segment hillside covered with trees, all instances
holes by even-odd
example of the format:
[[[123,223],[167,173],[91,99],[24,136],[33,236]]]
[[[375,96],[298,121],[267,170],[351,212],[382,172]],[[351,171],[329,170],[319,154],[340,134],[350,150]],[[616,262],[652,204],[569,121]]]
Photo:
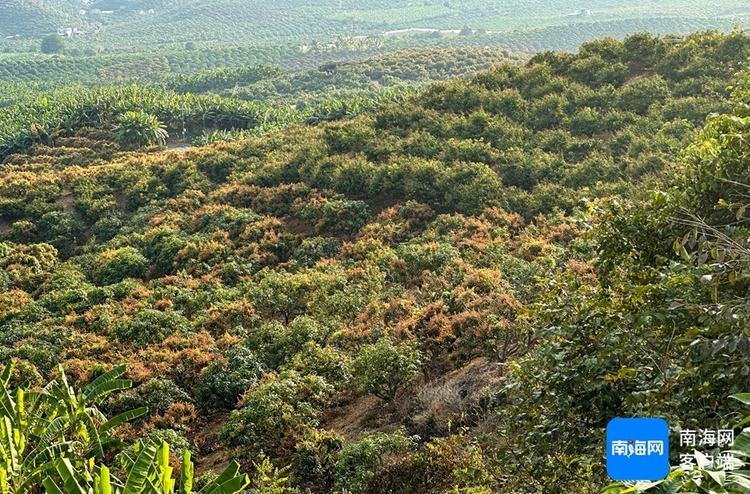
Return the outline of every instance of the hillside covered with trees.
[[[315,53],[303,61],[314,65],[306,70],[288,66],[295,61],[293,53],[264,51],[260,59],[256,50],[211,50],[153,55],[118,55],[94,57],[81,60],[74,57],[18,60],[11,58],[0,61],[0,107],[48,96],[55,90],[69,90],[75,85],[77,91],[98,87],[121,87],[134,84],[149,87],[169,90],[182,94],[213,94],[277,106],[297,105],[301,109],[315,103],[353,97],[373,97],[393,89],[411,90],[424,87],[427,83],[468,76],[502,62],[521,64],[529,57],[503,50],[471,48],[420,48],[387,53],[363,59],[358,58],[367,52],[320,52],[331,57],[315,58]]]
[[[232,100],[232,71],[169,79],[170,89],[138,86],[65,92],[3,108],[0,155],[0,361],[12,363],[0,375],[0,475],[14,492],[125,492],[380,493],[472,493],[599,492],[607,483],[602,446],[605,425],[614,416],[665,416],[673,428],[726,428],[748,415],[747,405],[728,396],[748,391],[746,192],[750,38],[738,31],[694,33],[677,42],[643,33],[585,43],[576,54],[547,52],[534,55],[525,66],[503,63],[468,78],[435,83],[418,92],[392,95],[352,109],[353,101],[315,102],[306,111]],[[166,152],[165,139],[184,130],[255,131],[255,137]],[[742,492],[748,477],[715,472],[716,464],[702,465],[703,487],[721,483],[728,492]],[[301,94],[279,90],[294,77],[276,73],[266,87],[247,83],[239,92],[277,91],[281,101],[299,103]],[[675,471],[668,483],[652,487],[694,493],[691,476]],[[225,77],[229,83],[216,94],[196,90],[202,78]],[[376,58],[341,75],[389,69]],[[750,443],[738,427],[738,449]],[[673,466],[683,451],[673,444]]]
[[[740,0],[705,0],[699,3],[692,0],[672,0],[659,2],[632,0],[626,3],[614,3],[603,0],[591,0],[583,6],[575,6],[564,0],[487,2],[480,0],[418,0],[407,2],[400,0],[281,0],[271,3],[258,0],[215,0],[209,5],[201,0],[99,0],[88,2],[77,0],[11,0],[4,3],[4,15],[0,20],[1,37],[20,35],[16,41],[41,38],[62,26],[84,30],[87,35],[69,41],[81,47],[141,47],[149,50],[162,45],[193,43],[227,43],[253,46],[290,43],[310,43],[314,38],[327,44],[337,36],[396,36],[403,29],[422,29],[428,35],[449,37],[472,34],[483,38],[479,45],[499,46],[514,51],[564,50],[573,51],[584,41],[605,36],[623,37],[638,31],[685,34],[693,31],[711,29],[731,30],[733,25],[747,23],[750,13],[746,4]]]

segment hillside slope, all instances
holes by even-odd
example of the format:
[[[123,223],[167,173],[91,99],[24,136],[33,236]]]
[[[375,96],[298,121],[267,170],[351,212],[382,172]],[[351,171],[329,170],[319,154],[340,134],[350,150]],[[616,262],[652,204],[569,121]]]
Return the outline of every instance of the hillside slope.
[[[272,116],[268,109],[246,106],[239,113],[209,96],[182,96],[138,87],[42,100],[28,107],[4,109],[2,114],[32,118],[16,152],[5,155],[0,168],[0,360],[18,359],[7,386],[32,388],[62,377],[59,365],[78,390],[118,364],[127,362],[134,388],[120,390],[99,405],[108,417],[146,405],[150,412],[116,431],[127,443],[143,437],[191,449],[217,466],[223,451],[252,473],[265,456],[285,468],[275,478],[285,489],[318,492],[445,494],[451,492],[599,492],[606,478],[600,447],[608,419],[650,413],[719,430],[739,420],[743,405],[726,402],[726,395],[746,388],[747,330],[745,257],[722,264],[712,246],[674,218],[685,209],[719,224],[745,218],[738,206],[714,207],[725,190],[729,205],[746,199],[746,106],[706,124],[706,115],[733,111],[727,88],[750,53],[749,36],[696,33],[680,44],[644,34],[583,44],[578,54],[543,53],[522,68],[504,63],[469,79],[444,82],[341,122],[294,123],[258,138],[174,152],[144,146],[162,121],[170,133],[185,121],[180,107],[190,102],[194,125]],[[750,99],[746,75],[733,96],[738,103]],[[43,120],[58,111],[75,117],[45,125]],[[748,233],[734,224],[723,231],[745,240]],[[715,305],[727,299],[743,320]],[[747,256],[745,248],[725,255]]]
[[[43,0],[4,0],[0,17],[0,38],[18,35],[22,38],[39,38],[47,34],[56,32],[59,27],[67,27],[90,28],[91,21],[78,15],[78,11],[70,11],[73,9],[62,9],[63,5],[56,6],[51,2]]]

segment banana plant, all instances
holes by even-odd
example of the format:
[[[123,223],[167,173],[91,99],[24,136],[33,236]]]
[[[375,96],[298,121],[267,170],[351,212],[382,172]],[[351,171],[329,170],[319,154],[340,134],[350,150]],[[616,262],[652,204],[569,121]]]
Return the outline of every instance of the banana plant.
[[[43,478],[55,470],[55,462],[61,458],[67,459],[78,468],[88,460],[103,458],[105,448],[119,445],[120,441],[111,436],[112,428],[147,412],[146,407],[128,411],[108,420],[96,407],[108,394],[116,390],[129,388],[132,384],[129,380],[117,379],[128,370],[124,365],[116,367],[95,380],[81,392],[76,393],[68,383],[62,368],[58,369],[61,382],[53,381],[39,391],[27,392],[24,384],[11,391],[9,384],[15,361],[11,360],[0,374],[0,494],[25,493],[40,485]]]
[[[182,459],[182,474],[178,485],[172,474],[173,470],[169,463],[169,445],[164,441],[160,446],[154,443],[146,443],[138,442],[135,449],[138,456],[134,459],[125,457],[126,480],[120,482],[105,465],[96,466],[90,470],[76,468],[69,459],[60,459],[55,462],[56,472],[61,480],[60,485],[50,476],[44,479],[43,484],[48,494],[192,494],[194,466],[190,458],[190,452],[186,450]],[[249,485],[250,481],[246,474],[239,474],[239,464],[233,461],[222,474],[195,494],[237,494]]]
[[[118,440],[110,436],[110,431],[115,427],[125,422],[138,417],[148,412],[148,407],[143,407],[125,412],[108,420],[101,412],[98,407],[107,396],[114,391],[126,389],[132,387],[132,381],[125,379],[119,379],[127,370],[127,366],[122,364],[103,374],[93,381],[81,392],[76,393],[69,384],[61,367],[58,370],[61,382],[53,381],[45,389],[46,393],[56,400],[57,406],[56,415],[67,419],[68,436],[80,441],[85,445],[84,458],[101,458],[106,447],[119,444]]]
[[[38,413],[45,400],[36,394],[29,393],[30,402],[27,406],[27,395],[22,387],[17,388],[14,393],[9,390],[8,385],[15,362],[11,360],[0,375],[0,493],[5,494],[27,492],[33,485],[38,485],[45,472],[51,468],[50,460],[62,456],[72,456],[80,444],[66,440],[53,441],[66,422],[64,417],[55,417],[55,411],[45,417],[43,413]],[[47,405],[54,405],[50,400]],[[45,407],[49,410],[54,407]]]

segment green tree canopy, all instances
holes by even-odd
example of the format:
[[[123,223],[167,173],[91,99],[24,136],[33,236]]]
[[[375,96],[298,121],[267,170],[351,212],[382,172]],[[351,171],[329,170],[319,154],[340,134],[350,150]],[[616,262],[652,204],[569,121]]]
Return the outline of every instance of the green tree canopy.
[[[386,401],[391,402],[400,390],[414,382],[420,373],[421,353],[414,344],[409,343],[393,344],[389,338],[383,337],[374,344],[363,347],[359,356],[352,363],[352,373],[354,383],[362,392],[372,394]]]
[[[61,53],[64,49],[64,43],[63,39],[60,35],[56,34],[49,34],[42,39],[41,45],[41,49],[42,53],[48,54]]]

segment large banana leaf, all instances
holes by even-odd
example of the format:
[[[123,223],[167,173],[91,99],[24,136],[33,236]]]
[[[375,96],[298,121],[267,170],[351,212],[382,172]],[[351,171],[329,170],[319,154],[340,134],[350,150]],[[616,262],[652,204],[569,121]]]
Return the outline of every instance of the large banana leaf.
[[[20,429],[25,432],[28,426],[28,417],[25,408],[25,393],[23,388],[18,388],[16,391],[16,413],[17,423]]]
[[[56,461],[56,468],[58,473],[62,479],[64,484],[64,488],[67,494],[88,494],[88,490],[83,488],[79,482],[78,477],[78,473],[68,458],[64,458]]]
[[[181,478],[180,483],[180,494],[192,494],[194,470],[194,465],[191,459],[190,451],[186,449],[183,454]]]
[[[57,417],[49,423],[44,432],[39,439],[37,446],[37,449],[46,449],[55,439],[60,440],[64,431],[70,423],[68,417],[62,416]]]
[[[95,387],[89,386],[82,396],[84,403],[90,403],[95,402],[112,392],[118,390],[127,389],[132,386],[132,381],[128,380],[118,379],[100,383]]]
[[[15,359],[11,359],[6,365],[3,371],[0,375],[0,383],[4,388],[8,385],[12,372],[15,366]]]
[[[7,387],[4,385],[0,387],[0,415],[7,417],[15,422],[16,416],[16,406],[15,402],[8,391]]]
[[[216,487],[210,491],[214,494],[235,494],[241,492],[248,484],[249,486],[250,481],[246,474],[241,476],[238,476],[228,480],[220,484],[216,485]]]
[[[84,400],[88,402],[94,398],[91,397],[95,394],[95,390],[102,384],[115,379],[127,372],[127,364],[122,364],[115,367],[109,371],[99,376],[87,386],[83,393]]]
[[[145,486],[149,474],[153,469],[157,451],[157,447],[153,444],[144,444],[135,462],[128,473],[128,477],[123,494],[140,494]]]
[[[88,451],[86,454],[86,458],[103,458],[104,454],[99,433],[96,426],[91,418],[87,413],[83,413],[81,417],[88,434]]]
[[[51,478],[48,477],[44,479],[43,484],[48,494],[65,494],[55,483]]]
[[[173,494],[174,490],[175,480],[171,478],[173,469],[169,463],[169,445],[164,441],[158,451],[158,479],[160,491],[165,494]]]
[[[750,429],[744,429],[735,439],[733,444],[730,453],[739,456],[750,457]]]
[[[198,494],[233,494],[240,491],[249,484],[249,480],[246,475],[238,476],[240,466],[236,461],[232,461],[220,475],[216,479],[205,486],[200,490]]]
[[[14,437],[18,431],[14,428],[9,417],[3,416],[0,420],[0,456],[8,472],[19,472],[20,460]]]
[[[115,427],[123,423],[134,419],[148,413],[148,407],[141,407],[136,409],[135,409],[124,412],[110,419],[104,423],[99,427],[99,433],[103,434]]]
[[[44,463],[49,462],[57,458],[68,456],[73,453],[77,444],[69,441],[52,444],[41,450],[38,446],[31,454],[27,455],[23,462],[23,466],[25,470],[32,471],[41,467]]]
[[[113,494],[112,482],[110,472],[108,468],[103,465],[95,479],[95,488],[96,494]]]
[[[57,400],[46,391],[25,392],[26,414],[30,417],[41,419],[43,414],[48,410],[53,410],[57,408],[58,404]]]

